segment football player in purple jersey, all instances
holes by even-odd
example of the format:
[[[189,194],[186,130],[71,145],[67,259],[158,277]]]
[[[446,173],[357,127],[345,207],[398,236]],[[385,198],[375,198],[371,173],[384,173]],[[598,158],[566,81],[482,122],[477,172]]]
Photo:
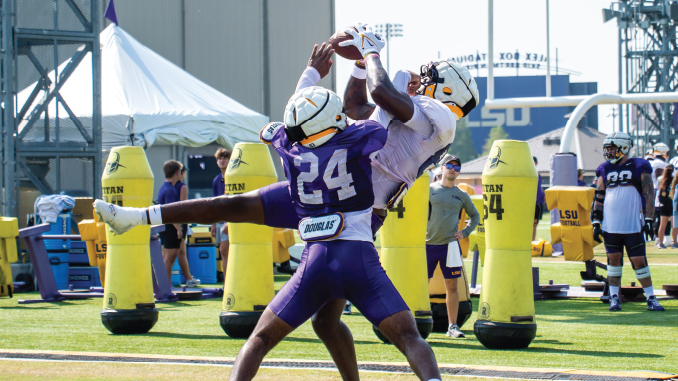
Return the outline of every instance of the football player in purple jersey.
[[[239,195],[187,201],[183,206],[169,210],[155,208],[143,209],[139,219],[139,211],[133,208],[119,208],[97,201],[95,207],[116,233],[121,234],[139,224],[148,224],[153,220],[153,216],[169,221],[176,220],[211,224],[215,221],[244,222],[263,224],[271,226],[296,228],[299,221],[295,207],[290,198],[290,183],[282,182],[251,192]],[[345,302],[343,299],[334,299],[324,305],[313,317],[313,327],[328,348],[344,379],[358,379],[358,370],[352,336],[348,328],[340,319]],[[319,50],[315,47],[309,62],[309,66],[300,80],[299,90],[309,86],[303,82],[310,74],[318,77],[315,81],[328,73],[332,63],[330,57],[334,51],[323,45]],[[403,339],[395,337],[394,344],[408,353],[408,358],[422,351],[408,349],[406,343],[409,341],[421,346],[419,334],[412,337],[407,336],[412,332],[404,332]],[[380,74],[385,72],[377,59],[380,76],[372,84],[393,92],[395,96],[400,96],[386,76]],[[262,139],[267,132],[277,131],[281,124],[271,123],[262,130]],[[371,213],[372,225],[381,226],[383,219]],[[427,365],[426,357],[434,354],[423,351],[424,361],[416,360],[420,368]],[[306,199],[314,196],[303,187],[297,187],[297,193],[299,188],[304,189]],[[383,108],[390,111],[392,106],[384,103]],[[411,312],[404,310],[412,322]],[[405,313],[396,313],[406,318]],[[368,164],[363,158],[362,165]],[[420,374],[421,378],[429,375]],[[343,133],[350,133],[350,129]],[[413,107],[410,103],[411,113]]]
[[[608,259],[609,311],[621,311],[621,304],[619,295],[622,272],[622,260],[624,248],[647,297],[647,309],[651,311],[664,311],[654,294],[650,272],[646,257],[646,248],[643,233],[651,234],[654,214],[654,189],[652,179],[652,167],[647,160],[640,158],[629,158],[628,155],[633,143],[628,134],[621,132],[615,132],[606,136],[604,143],[604,162],[596,169],[597,187],[592,215],[594,239],[600,243],[603,238]]]

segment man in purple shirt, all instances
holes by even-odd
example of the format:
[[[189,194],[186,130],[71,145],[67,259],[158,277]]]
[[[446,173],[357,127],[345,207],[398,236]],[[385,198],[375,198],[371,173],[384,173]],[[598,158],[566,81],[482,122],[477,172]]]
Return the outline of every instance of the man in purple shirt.
[[[212,196],[216,197],[224,195],[225,189],[224,175],[228,166],[231,154],[230,150],[223,148],[219,148],[215,154],[217,165],[221,171],[213,180]],[[215,243],[218,245],[220,254],[222,259],[222,266],[224,277],[226,273],[229,245],[228,230],[228,226],[226,222],[221,222],[212,225],[211,230],[211,234],[215,239]]]
[[[542,206],[545,202],[545,193],[542,187],[542,181],[541,177],[538,172],[538,182],[536,204],[533,231],[533,241],[536,237],[536,232],[538,224],[542,217]],[[533,155],[533,160],[536,167],[538,163],[537,158]]]
[[[163,257],[165,266],[168,274],[168,278],[171,278],[171,272],[173,264],[177,257],[178,253],[183,237],[180,224],[165,224],[165,231],[160,234],[160,238],[163,246]],[[158,204],[163,205],[180,201],[180,198],[176,190],[175,185],[179,180],[181,176],[181,172],[182,164],[174,160],[167,160],[163,166],[163,170],[166,180],[160,188],[158,195]]]

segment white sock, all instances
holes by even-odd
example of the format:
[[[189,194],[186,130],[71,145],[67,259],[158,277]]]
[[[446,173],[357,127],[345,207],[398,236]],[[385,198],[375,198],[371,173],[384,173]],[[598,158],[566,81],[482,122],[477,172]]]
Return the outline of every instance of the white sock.
[[[610,296],[615,295],[619,296],[619,294],[620,286],[609,286],[610,288]]]
[[[147,216],[147,210],[146,208],[142,208],[139,210],[141,214],[141,220],[143,225],[145,225],[149,224],[149,222]]]
[[[654,291],[652,286],[648,286],[650,287],[643,287],[643,290],[645,294],[648,299],[652,296],[654,296]]]
[[[150,224],[153,225],[159,225],[163,224],[162,218],[161,215],[161,205],[154,205],[148,208],[148,212],[150,219]]]

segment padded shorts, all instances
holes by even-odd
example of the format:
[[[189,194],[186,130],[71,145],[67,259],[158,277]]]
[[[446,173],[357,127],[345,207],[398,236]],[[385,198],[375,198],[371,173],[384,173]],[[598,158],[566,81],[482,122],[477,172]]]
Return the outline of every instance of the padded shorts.
[[[641,232],[628,234],[620,234],[603,232],[603,235],[606,252],[607,254],[616,253],[623,253],[623,249],[625,246],[628,257],[638,257],[646,255],[646,251],[645,240]]]

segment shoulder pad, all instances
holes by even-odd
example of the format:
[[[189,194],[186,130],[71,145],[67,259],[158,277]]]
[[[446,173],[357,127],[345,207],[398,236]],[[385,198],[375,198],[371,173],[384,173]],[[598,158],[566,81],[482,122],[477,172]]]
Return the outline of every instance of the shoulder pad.
[[[271,145],[274,137],[276,133],[280,128],[284,128],[285,124],[281,122],[272,122],[264,126],[260,132],[259,137],[262,142],[266,144]]]

